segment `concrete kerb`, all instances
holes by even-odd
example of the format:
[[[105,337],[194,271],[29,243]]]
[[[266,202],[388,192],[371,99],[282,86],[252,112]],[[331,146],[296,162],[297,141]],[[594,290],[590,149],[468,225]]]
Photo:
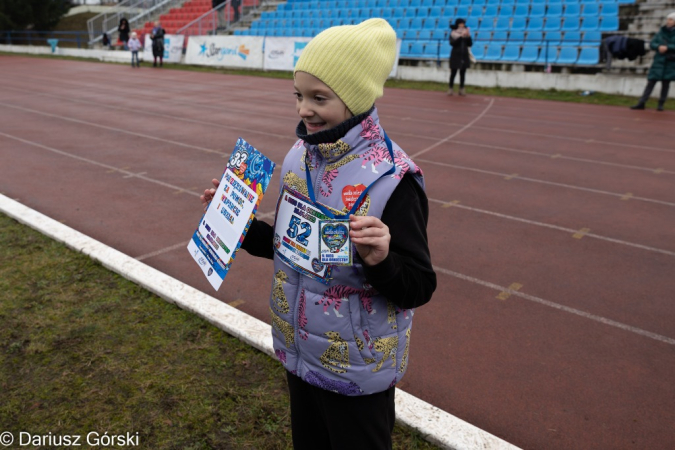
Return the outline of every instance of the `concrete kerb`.
[[[274,358],[271,333],[269,325],[240,311],[157,270],[40,213],[18,202],[0,194],[0,211],[12,218],[59,242],[100,262],[103,266],[154,293],[168,302],[195,314],[231,335]],[[401,390],[396,391],[396,416],[397,422],[422,434],[428,441],[447,449],[458,450],[519,450],[517,447]]]

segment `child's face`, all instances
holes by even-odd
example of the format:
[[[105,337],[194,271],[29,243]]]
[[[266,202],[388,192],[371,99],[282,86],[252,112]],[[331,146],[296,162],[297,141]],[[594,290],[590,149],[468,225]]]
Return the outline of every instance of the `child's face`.
[[[305,72],[296,72],[294,82],[296,101],[296,106],[298,113],[306,126],[308,135],[333,128],[353,116],[345,104],[329,87],[317,78]]]

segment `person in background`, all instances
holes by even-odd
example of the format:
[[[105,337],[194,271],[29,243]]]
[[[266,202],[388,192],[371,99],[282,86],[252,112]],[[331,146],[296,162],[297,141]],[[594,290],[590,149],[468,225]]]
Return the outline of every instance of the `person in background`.
[[[139,50],[143,47],[137,36],[137,32],[132,32],[131,37],[128,42],[128,47],[131,52],[132,56],[131,66],[138,68],[140,67],[139,63],[138,54]]]
[[[128,50],[128,44],[130,33],[130,29],[128,21],[126,18],[121,18],[118,28],[118,33],[119,41],[122,43],[125,50]]]
[[[447,95],[454,95],[454,82],[458,71],[460,75],[460,84],[459,95],[463,96],[466,95],[464,88],[466,71],[470,66],[470,61],[469,50],[472,45],[472,39],[470,30],[466,25],[465,19],[457,18],[454,24],[451,25],[450,44],[452,48],[450,59],[450,66],[451,72],[449,82],[449,87]]]
[[[648,82],[642,96],[636,105],[630,107],[634,110],[644,110],[647,102],[657,82],[661,81],[661,93],[658,102],[657,111],[664,111],[664,105],[668,96],[670,82],[675,80],[675,12],[671,12],[667,17],[666,23],[654,37],[650,44],[651,49],[657,52],[654,58],[652,65],[648,74]]]
[[[224,20],[225,13],[225,9],[226,8],[222,7],[215,12],[216,16],[218,20],[218,26],[220,27],[224,25],[225,23],[225,18]],[[225,0],[212,0],[212,8],[215,9],[219,7],[224,3],[227,1]]]
[[[159,66],[162,67],[163,65],[164,49],[164,39],[166,32],[161,26],[160,22],[156,20],[153,30],[151,31],[152,49],[153,57],[154,61],[153,63],[153,67],[157,67],[157,60],[159,57]]]
[[[241,0],[231,0],[231,5],[234,11],[234,18],[233,22],[237,22],[239,21],[240,15],[239,8],[241,4]]]

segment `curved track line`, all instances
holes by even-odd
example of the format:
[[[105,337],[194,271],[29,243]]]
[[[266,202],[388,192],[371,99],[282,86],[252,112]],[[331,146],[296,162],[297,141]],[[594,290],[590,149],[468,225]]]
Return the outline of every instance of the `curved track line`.
[[[476,278],[446,269],[437,266],[433,266],[435,271],[460,279],[484,286],[502,292],[506,291],[513,296],[519,297],[537,303],[563,311],[607,325],[664,343],[671,345],[675,345],[675,339],[635,327],[603,317],[553,302],[531,295]]]
[[[463,209],[479,213],[519,222],[564,232],[572,234],[578,232],[578,229],[573,229],[551,224],[531,220],[518,217],[481,209],[463,205],[459,204],[453,204],[453,208]],[[673,251],[657,248],[608,237],[592,233],[586,233],[583,237],[589,237],[613,243],[632,247],[653,252],[664,254],[670,256],[675,256],[675,252]],[[449,202],[431,198],[428,198],[429,201],[441,204],[447,205]]]
[[[448,141],[461,133],[475,124],[479,120],[487,113],[494,103],[494,99],[490,99],[489,103],[486,107],[479,115],[466,125],[449,136],[426,148],[410,156],[414,158],[423,154]]]

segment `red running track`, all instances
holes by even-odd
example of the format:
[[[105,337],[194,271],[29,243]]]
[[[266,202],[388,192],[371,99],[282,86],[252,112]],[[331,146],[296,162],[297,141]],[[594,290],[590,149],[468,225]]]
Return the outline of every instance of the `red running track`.
[[[525,449],[675,449],[675,170],[675,114],[631,111],[625,108],[473,96],[452,98],[436,92],[389,89],[377,104],[387,133],[413,156],[425,171],[430,205],[429,237],[439,284],[431,304],[417,310],[410,366],[401,388],[493,434]],[[0,55],[0,192],[228,303],[266,322],[272,264],[241,252],[220,292],[215,293],[184,249],[201,214],[198,195],[223,168],[236,139],[242,136],[279,164],[295,139],[296,116],[291,81],[250,77],[154,69],[133,70],[127,66]],[[278,190],[276,177],[259,210],[271,220]]]

